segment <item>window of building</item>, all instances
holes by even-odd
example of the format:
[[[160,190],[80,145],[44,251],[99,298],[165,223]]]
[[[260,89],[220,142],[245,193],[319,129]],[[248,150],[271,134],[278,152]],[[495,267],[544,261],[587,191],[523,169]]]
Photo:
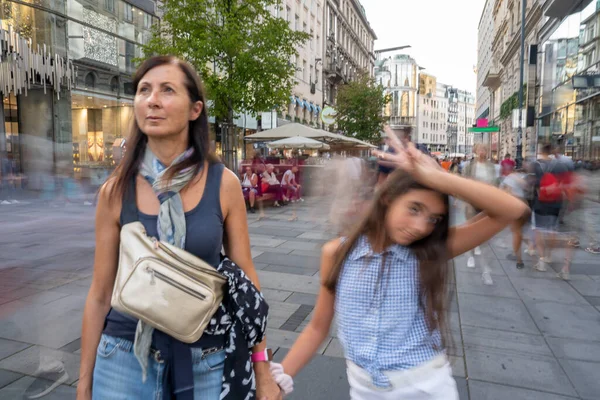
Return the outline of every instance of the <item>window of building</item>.
[[[297,31],[299,31],[300,27],[300,18],[296,13],[295,15],[295,22],[294,29]]]
[[[131,5],[127,3],[123,3],[124,7],[124,13],[123,17],[125,21],[130,22],[134,21],[133,20],[133,9]]]
[[[118,77],[114,76],[116,77],[111,78],[110,85],[111,90],[113,93],[117,93],[119,90],[119,81]]]
[[[307,64],[306,60],[303,60],[302,65],[303,79],[305,82],[308,81],[307,75],[308,73]]]
[[[104,6],[105,10],[106,10],[112,13],[114,12],[114,8],[115,2],[114,0],[104,0]]]
[[[291,10],[289,6],[286,6],[286,19],[291,25]]]
[[[308,33],[306,21],[305,23],[304,21],[303,26],[303,32]]]

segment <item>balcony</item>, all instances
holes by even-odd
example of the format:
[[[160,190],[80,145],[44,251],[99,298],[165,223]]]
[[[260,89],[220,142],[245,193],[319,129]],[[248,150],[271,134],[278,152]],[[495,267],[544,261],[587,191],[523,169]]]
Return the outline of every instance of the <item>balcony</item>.
[[[416,118],[414,117],[404,117],[392,116],[389,120],[389,124],[392,129],[406,127],[412,127],[416,126]]]
[[[494,69],[490,69],[487,74],[483,82],[483,87],[487,87],[492,90],[495,90],[499,88],[501,84],[501,79],[500,74],[495,71]]]

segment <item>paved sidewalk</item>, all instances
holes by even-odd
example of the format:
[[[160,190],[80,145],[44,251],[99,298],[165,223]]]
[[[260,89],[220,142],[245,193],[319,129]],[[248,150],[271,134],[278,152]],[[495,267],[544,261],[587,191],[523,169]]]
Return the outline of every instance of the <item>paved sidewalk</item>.
[[[450,352],[455,376],[461,392],[461,400],[533,400],[598,399],[600,386],[600,257],[577,250],[571,282],[560,281],[551,273],[532,272],[530,260],[527,269],[520,271],[506,257],[509,251],[500,244],[509,237],[506,232],[494,239],[484,252],[492,268],[495,286],[489,287],[482,285],[479,269],[467,269],[465,255],[456,259],[456,281],[451,311],[451,325],[455,346]],[[73,399],[78,376],[82,310],[90,282],[94,248],[93,207],[77,205],[55,208],[43,208],[37,203],[0,206],[0,399],[24,399],[23,393],[32,382],[41,358],[63,361],[69,376],[65,383],[43,399]],[[249,215],[253,257],[271,310],[268,333],[270,346],[277,349],[276,358],[281,359],[310,319],[319,286],[318,274],[320,246],[327,238],[324,207],[310,200],[298,206],[299,221],[287,222],[292,207],[267,210],[268,219],[257,221],[257,215]],[[341,346],[333,331],[313,361],[296,379],[296,391],[290,398],[294,400],[326,400],[349,399]],[[600,205],[596,205],[590,218],[599,219]]]

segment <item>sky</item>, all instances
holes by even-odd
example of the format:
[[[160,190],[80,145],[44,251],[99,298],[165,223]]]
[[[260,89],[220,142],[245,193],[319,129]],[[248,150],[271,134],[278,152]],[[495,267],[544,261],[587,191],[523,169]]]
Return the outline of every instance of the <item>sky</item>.
[[[366,11],[367,17],[378,38],[375,42],[375,50],[379,49],[407,45],[413,46],[399,52],[413,57],[421,67],[425,68],[422,72],[436,76],[437,81],[476,93],[476,76],[474,69],[477,63],[477,35],[479,20],[486,0],[360,0]]]

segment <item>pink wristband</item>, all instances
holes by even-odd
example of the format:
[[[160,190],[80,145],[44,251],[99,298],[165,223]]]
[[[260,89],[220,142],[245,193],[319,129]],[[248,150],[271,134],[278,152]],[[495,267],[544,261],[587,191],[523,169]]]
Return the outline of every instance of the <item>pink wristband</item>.
[[[253,353],[251,356],[251,360],[253,363],[260,362],[269,361],[268,350],[264,350],[264,351]]]

